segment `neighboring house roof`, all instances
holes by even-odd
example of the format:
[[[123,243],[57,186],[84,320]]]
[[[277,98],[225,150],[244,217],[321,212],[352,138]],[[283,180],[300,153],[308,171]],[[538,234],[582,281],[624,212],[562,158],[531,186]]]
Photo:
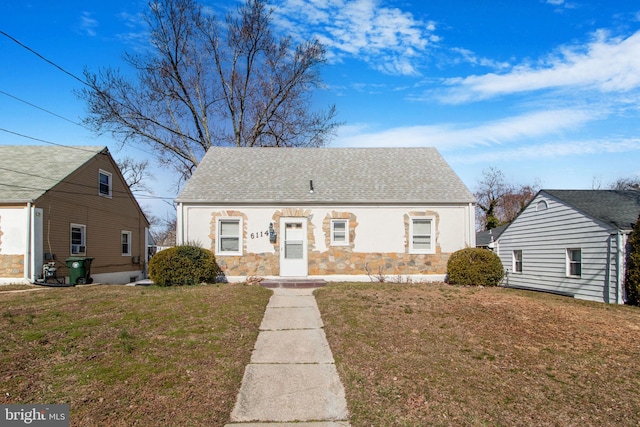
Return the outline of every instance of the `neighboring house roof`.
[[[256,203],[290,202],[307,203],[474,203],[475,198],[435,148],[245,148],[212,147],[206,154],[178,197],[177,202]]]
[[[24,203],[34,201],[63,180],[81,166],[99,153],[105,152],[105,146],[0,146],[0,202],[17,202]]]
[[[571,206],[589,216],[616,228],[622,230],[631,230],[637,220],[640,213],[640,191],[632,190],[540,190],[544,193]]]
[[[489,230],[478,232],[476,234],[476,247],[489,247],[490,244],[498,240],[503,231],[507,228],[508,224],[506,224]]]

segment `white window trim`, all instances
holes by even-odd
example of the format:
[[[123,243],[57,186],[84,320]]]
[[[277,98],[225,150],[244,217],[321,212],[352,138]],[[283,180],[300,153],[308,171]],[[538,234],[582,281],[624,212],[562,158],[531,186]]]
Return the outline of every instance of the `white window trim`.
[[[573,247],[575,248],[567,248],[566,251],[566,276],[572,278],[581,278],[582,276],[583,265],[582,258],[582,248],[577,248]],[[580,258],[579,262],[580,268],[580,275],[575,275],[571,274],[571,267],[572,263],[570,253],[572,251],[580,251]]]
[[[436,221],[434,216],[414,216],[409,218],[409,254],[435,254],[436,226],[435,228]],[[414,227],[414,220],[429,220],[431,223],[430,249],[416,249],[413,247]]]
[[[512,272],[516,274],[521,274],[523,271],[523,251],[521,250],[513,250],[512,253]],[[519,252],[520,254],[520,270],[517,270],[517,258],[516,253]]]
[[[330,246],[349,246],[350,243],[349,238],[349,219],[334,218],[336,219],[331,219],[330,240]],[[334,241],[335,233],[335,229],[334,227],[337,222],[341,223],[345,223],[345,241]]]
[[[99,169],[98,186],[98,194],[102,197],[112,198],[112,190],[113,184],[112,173],[109,172],[101,169]],[[103,193],[100,189],[101,183],[100,179],[101,175],[105,175],[107,176],[109,181],[108,184],[108,194]]]
[[[127,235],[128,237],[127,243],[128,245],[128,252],[122,252],[122,256],[131,256],[132,248],[132,232],[123,230],[122,232],[121,230],[121,249],[122,247],[122,236]]]
[[[243,255],[243,221],[242,217],[218,217],[216,224],[216,239],[215,254],[223,256],[239,256]],[[223,251],[220,249],[221,237],[221,223],[225,221],[237,221],[239,224],[238,247],[238,251]]]
[[[86,255],[86,225],[82,224],[71,223],[69,229],[70,235],[69,233],[70,239],[70,255]],[[73,232],[72,233],[73,228],[78,228],[82,230],[81,236],[82,234],[81,244],[77,245],[78,244],[73,244],[72,236]],[[74,246],[78,246],[78,250],[74,252]]]

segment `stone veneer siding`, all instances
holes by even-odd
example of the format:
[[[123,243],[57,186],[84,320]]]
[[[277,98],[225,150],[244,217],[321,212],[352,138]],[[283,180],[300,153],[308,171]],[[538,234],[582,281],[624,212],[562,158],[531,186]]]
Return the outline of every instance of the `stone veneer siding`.
[[[292,218],[307,217],[308,267],[308,275],[369,275],[373,276],[390,275],[445,274],[449,254],[442,254],[436,236],[436,254],[408,254],[409,234],[409,222],[412,217],[428,216],[436,218],[436,233],[438,228],[439,216],[434,211],[412,212],[405,215],[405,253],[376,253],[354,252],[354,245],[358,223],[355,214],[347,212],[333,212],[323,218],[322,229],[327,250],[323,252],[315,250],[316,246],[312,212],[308,209],[287,208],[280,210],[276,210],[272,217],[275,230],[280,240],[281,233],[280,228],[280,218]],[[217,217],[243,217],[243,256],[219,256],[215,258],[224,274],[230,276],[279,276],[280,246],[278,242],[272,243],[274,253],[248,253],[246,249],[247,229],[247,215],[234,209],[212,213],[210,225],[211,250],[215,253]],[[331,219],[349,219],[349,246],[330,246]]]
[[[24,278],[24,255],[6,255],[0,254],[0,277],[5,278]]]

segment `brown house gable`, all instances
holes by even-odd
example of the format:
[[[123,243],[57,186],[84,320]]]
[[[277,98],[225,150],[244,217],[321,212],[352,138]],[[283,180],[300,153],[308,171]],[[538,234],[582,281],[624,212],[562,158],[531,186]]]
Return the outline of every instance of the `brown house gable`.
[[[146,254],[145,235],[149,223],[136,202],[114,160],[109,154],[100,153],[83,165],[62,181],[36,200],[35,205],[43,210],[44,253],[54,253],[58,261],[63,261],[71,255],[71,224],[84,225],[86,232],[86,249],[84,256],[94,258],[91,268],[92,273],[111,273],[126,270],[142,270]],[[111,174],[111,196],[103,196],[99,194],[99,174],[100,170]],[[131,232],[131,256],[122,256],[122,231]]]

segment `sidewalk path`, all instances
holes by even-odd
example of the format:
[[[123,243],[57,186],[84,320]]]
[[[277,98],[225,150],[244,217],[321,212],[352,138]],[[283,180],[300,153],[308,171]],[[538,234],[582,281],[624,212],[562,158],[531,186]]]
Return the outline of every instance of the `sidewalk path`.
[[[267,427],[286,426],[305,427],[328,427],[349,426],[347,408],[343,386],[338,376],[333,357],[324,332],[319,310],[311,289],[275,288],[266,310],[251,359],[245,370],[244,377],[228,427]]]

